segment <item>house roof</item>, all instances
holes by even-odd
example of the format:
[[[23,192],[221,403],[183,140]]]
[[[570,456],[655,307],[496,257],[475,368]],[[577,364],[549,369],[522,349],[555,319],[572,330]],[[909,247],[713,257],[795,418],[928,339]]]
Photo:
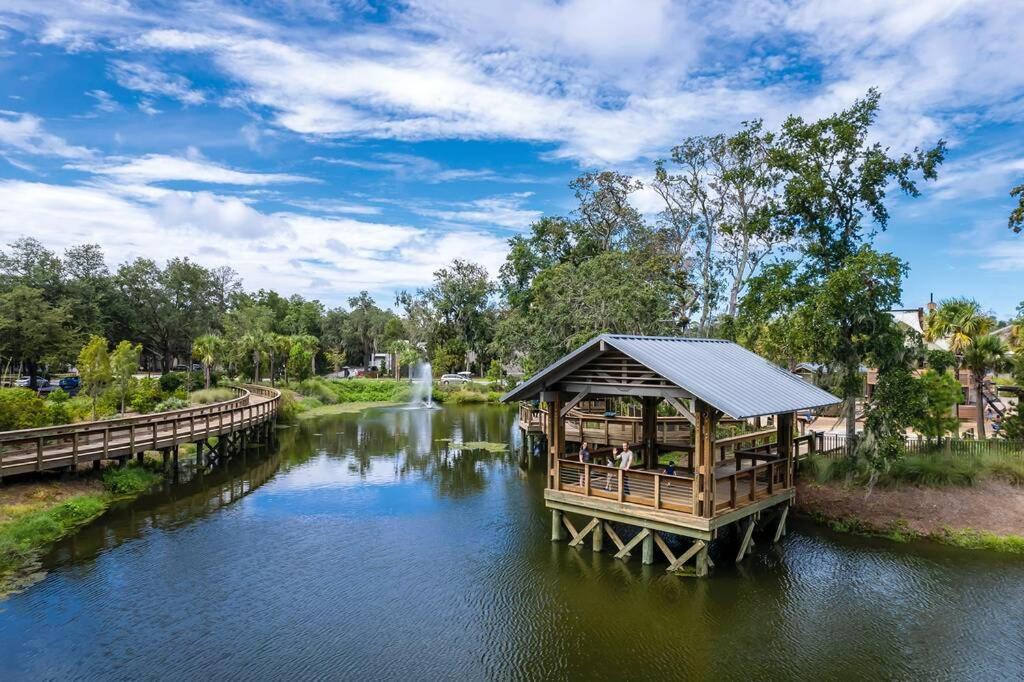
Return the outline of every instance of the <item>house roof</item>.
[[[503,396],[502,401],[530,399],[544,390],[553,390],[561,379],[599,355],[602,348],[612,348],[630,357],[692,396],[703,401],[732,417],[738,419],[768,414],[777,414],[832,405],[841,402],[839,398],[732,342],[726,340],[603,334],[597,337],[547,367]]]

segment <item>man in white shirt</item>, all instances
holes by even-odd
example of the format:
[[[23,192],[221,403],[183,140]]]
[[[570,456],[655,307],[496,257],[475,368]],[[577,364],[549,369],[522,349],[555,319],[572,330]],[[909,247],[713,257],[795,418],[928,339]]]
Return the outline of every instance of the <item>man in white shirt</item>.
[[[634,460],[634,453],[630,450],[628,442],[624,442],[622,445],[622,450],[619,456],[621,469],[630,469]]]

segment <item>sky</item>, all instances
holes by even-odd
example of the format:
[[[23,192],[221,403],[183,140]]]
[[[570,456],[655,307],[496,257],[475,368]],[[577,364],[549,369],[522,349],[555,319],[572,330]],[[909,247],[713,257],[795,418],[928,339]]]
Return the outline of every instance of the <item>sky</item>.
[[[813,119],[843,108],[875,86],[882,91],[882,111],[874,135],[896,153],[946,140],[950,150],[938,178],[913,199],[890,194],[891,222],[876,243],[910,262],[903,303],[910,308],[955,295],[971,296],[1005,319],[1024,298],[1024,237],[1007,230],[1011,187],[1024,181],[1024,57],[1024,2],[939,0],[833,2],[829,0],[755,0],[748,2],[423,0],[400,3],[321,0],[142,2],[122,0],[0,0],[0,244],[31,235],[58,252],[77,243],[99,243],[112,267],[133,257],[188,257],[208,266],[231,265],[250,289],[269,288],[338,305],[364,289],[389,306],[398,290],[428,286],[433,272],[458,257],[478,262],[497,275],[510,239],[544,214],[566,214],[574,203],[567,183],[582,171],[610,168],[649,180],[654,162],[687,136],[734,131],[742,121],[760,118],[773,127],[791,113]],[[644,212],[658,210],[652,191],[644,189],[633,198]]]

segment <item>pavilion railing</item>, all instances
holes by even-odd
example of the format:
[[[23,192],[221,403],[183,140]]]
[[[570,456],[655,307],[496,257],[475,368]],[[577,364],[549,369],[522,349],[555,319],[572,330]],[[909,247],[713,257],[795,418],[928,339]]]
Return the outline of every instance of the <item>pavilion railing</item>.
[[[662,509],[692,514],[696,508],[696,488],[693,477],[683,474],[669,475],[664,473],[621,468],[560,458],[556,463],[555,489],[591,497],[623,502],[656,509]]]

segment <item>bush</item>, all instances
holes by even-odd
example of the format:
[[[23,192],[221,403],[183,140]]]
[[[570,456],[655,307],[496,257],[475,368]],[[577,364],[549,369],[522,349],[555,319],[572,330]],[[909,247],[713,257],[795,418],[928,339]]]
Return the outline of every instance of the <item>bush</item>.
[[[299,385],[299,392],[306,397],[315,398],[323,404],[334,404],[340,402],[338,394],[333,387],[328,381],[318,378],[303,380]]]
[[[162,480],[161,475],[142,466],[128,466],[119,468],[107,468],[103,474],[103,483],[108,492],[116,496],[134,495],[145,491]]]
[[[156,406],[163,398],[160,381],[152,378],[143,378],[133,382],[130,392],[130,405],[133,410],[141,414],[145,414],[153,411]]]
[[[1001,457],[997,455],[992,455],[982,458],[983,465],[987,474],[994,478],[1004,480],[1014,485],[1020,486],[1024,486],[1024,461],[1007,457]]]
[[[0,430],[12,430],[41,427],[49,425],[49,417],[44,400],[37,396],[32,390],[25,388],[0,388]]]
[[[159,386],[162,392],[172,393],[180,387],[183,383],[184,373],[170,372],[159,376]]]
[[[187,401],[177,397],[170,397],[157,404],[152,411],[157,412],[164,412],[187,408],[189,405]]]
[[[228,388],[212,388],[208,389],[203,389],[196,391],[191,394],[191,403],[199,405],[204,405],[213,403],[229,401],[234,397],[234,392]]]
[[[983,472],[980,460],[974,457],[933,455],[910,456],[894,461],[887,472],[880,476],[880,482],[891,485],[908,484],[927,486],[969,486],[974,484]]]

